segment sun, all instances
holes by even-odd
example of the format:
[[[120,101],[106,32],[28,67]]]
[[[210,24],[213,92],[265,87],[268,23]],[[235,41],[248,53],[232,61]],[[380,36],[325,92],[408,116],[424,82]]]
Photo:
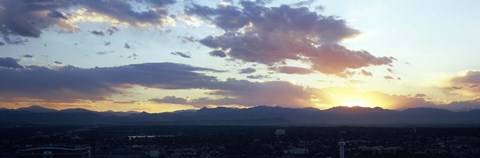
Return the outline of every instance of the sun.
[[[359,100],[347,100],[343,102],[342,101],[341,106],[353,107],[357,106],[362,107],[370,107],[369,103],[365,101]]]

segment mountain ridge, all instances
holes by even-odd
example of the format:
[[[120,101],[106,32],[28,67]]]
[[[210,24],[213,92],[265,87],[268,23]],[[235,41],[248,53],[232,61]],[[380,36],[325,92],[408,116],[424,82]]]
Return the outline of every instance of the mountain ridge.
[[[225,107],[209,108],[204,108],[197,110],[191,110],[159,113],[117,112],[108,111],[102,112],[91,111],[84,109],[75,109],[55,110],[36,106],[16,109],[0,109],[0,119],[2,123],[15,124],[94,124],[126,124],[137,123],[160,124],[185,125],[264,125],[309,126],[400,126],[404,125],[423,126],[440,126],[444,125],[467,126],[480,126],[480,110],[472,110],[460,112],[456,112],[442,109],[430,108],[413,108],[400,111],[384,109],[379,107],[372,108],[364,107],[335,107],[323,110],[311,108],[290,108],[275,106],[267,106],[264,105],[250,108],[229,108]]]

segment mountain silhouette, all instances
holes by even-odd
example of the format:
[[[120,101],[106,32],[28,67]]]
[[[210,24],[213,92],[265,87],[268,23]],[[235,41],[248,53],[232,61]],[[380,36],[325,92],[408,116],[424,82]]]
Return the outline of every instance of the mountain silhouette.
[[[459,112],[455,112],[441,109],[427,108],[412,108],[401,111],[378,108],[352,107],[336,107],[324,110],[312,108],[293,108],[275,107],[262,105],[254,107],[242,109],[221,107],[215,108],[204,108],[197,110],[190,110],[160,113],[115,112],[111,111],[99,112],[81,109],[54,110],[37,106],[15,109],[0,109],[0,123],[9,124],[119,124],[130,124],[134,123],[153,124],[188,125],[269,125],[292,126],[469,126],[480,126],[480,110],[474,110]]]
[[[37,112],[41,113],[46,112],[56,112],[57,110],[46,108],[45,108],[41,106],[35,105],[33,105],[29,107],[19,108],[16,110],[22,111]]]

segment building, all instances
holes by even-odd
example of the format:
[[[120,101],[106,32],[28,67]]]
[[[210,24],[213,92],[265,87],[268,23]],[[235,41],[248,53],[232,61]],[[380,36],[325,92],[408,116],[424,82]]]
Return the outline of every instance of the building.
[[[63,146],[46,146],[42,147],[36,147],[19,150],[16,153],[16,157],[21,158],[36,158],[40,157],[45,158],[64,158],[62,157],[68,158],[90,158],[91,156],[91,148],[88,146],[81,147]]]
[[[296,155],[307,155],[309,152],[309,150],[305,148],[292,148],[284,151],[285,154]]]
[[[285,129],[276,129],[274,133],[276,137],[277,136],[281,136],[286,135]]]
[[[345,155],[345,151],[344,147],[346,143],[342,141],[340,142],[338,142],[339,148],[339,153],[340,157],[339,155],[340,158],[345,158],[344,153]]]

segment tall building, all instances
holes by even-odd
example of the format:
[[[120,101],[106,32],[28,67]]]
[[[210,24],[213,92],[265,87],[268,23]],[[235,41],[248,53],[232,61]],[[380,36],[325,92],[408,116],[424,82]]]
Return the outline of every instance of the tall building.
[[[344,150],[345,142],[341,141],[342,142],[338,142],[339,148],[339,150],[340,158],[345,158],[344,153],[345,151]]]

